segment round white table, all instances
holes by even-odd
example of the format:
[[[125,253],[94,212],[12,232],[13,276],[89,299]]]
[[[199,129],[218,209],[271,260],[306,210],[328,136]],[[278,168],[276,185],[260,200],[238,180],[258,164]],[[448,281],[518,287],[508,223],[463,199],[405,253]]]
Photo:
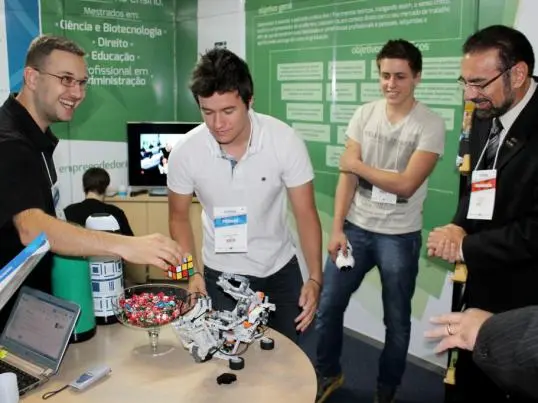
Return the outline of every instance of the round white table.
[[[75,379],[86,370],[99,365],[107,365],[113,370],[110,375],[81,392],[69,388],[50,398],[47,402],[54,403],[116,403],[120,402],[137,403],[185,402],[194,403],[235,403],[249,400],[257,403],[272,402],[314,403],[316,391],[316,377],[312,364],[304,352],[291,341],[277,332],[269,329],[265,335],[275,340],[275,350],[266,351],[261,349],[258,341],[250,345],[244,356],[245,368],[238,371],[230,370],[227,361],[214,358],[204,363],[196,363],[183,347],[170,328],[163,329],[158,342],[173,344],[177,347],[166,355],[154,357],[134,354],[134,348],[150,342],[147,332],[134,330],[119,324],[106,326],[99,326],[96,336],[86,342],[70,345],[59,371],[50,381],[22,397],[21,403],[43,403],[41,396],[46,392],[58,389]],[[231,384],[218,385],[216,378],[224,372],[235,373],[238,379]]]

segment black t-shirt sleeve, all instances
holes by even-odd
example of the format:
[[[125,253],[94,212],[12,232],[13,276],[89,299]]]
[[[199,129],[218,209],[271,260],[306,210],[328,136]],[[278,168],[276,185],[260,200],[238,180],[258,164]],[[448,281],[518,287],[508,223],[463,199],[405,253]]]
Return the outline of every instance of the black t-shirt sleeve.
[[[64,208],[64,214],[66,218],[67,221],[70,222],[75,223],[75,220],[73,210],[73,205],[68,205],[68,206]]]
[[[118,216],[117,216],[119,223],[120,228],[120,232],[124,235],[130,236],[134,236],[134,234],[130,226],[127,218],[124,212],[120,209],[119,208]]]
[[[43,192],[41,190],[43,173],[45,169],[43,160],[39,159],[36,151],[30,148],[30,146],[21,141],[14,141],[5,141],[0,143],[0,187],[1,191],[0,200],[0,227],[3,226],[16,215],[21,212],[33,208],[42,208],[47,202],[44,198]]]
[[[64,213],[67,221],[78,225],[84,227],[85,227],[85,223],[86,219],[89,214],[85,215],[81,208],[80,203],[75,203],[77,204],[72,204],[68,206],[64,209]]]

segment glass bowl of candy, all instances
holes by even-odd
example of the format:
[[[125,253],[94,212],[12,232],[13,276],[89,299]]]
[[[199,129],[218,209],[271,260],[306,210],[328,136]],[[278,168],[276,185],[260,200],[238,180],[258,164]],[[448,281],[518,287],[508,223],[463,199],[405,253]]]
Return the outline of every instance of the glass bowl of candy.
[[[174,349],[174,346],[159,343],[159,334],[161,329],[169,324],[191,309],[189,294],[187,290],[178,286],[169,284],[144,284],[126,288],[113,305],[115,315],[122,324],[130,328],[147,331],[149,336],[149,344],[135,348],[134,352],[141,355],[158,356],[166,354]]]

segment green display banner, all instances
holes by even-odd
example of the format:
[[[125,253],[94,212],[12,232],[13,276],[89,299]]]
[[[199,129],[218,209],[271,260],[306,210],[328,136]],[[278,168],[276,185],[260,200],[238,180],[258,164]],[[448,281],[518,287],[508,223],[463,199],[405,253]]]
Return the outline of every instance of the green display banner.
[[[54,126],[55,133],[61,138],[78,140],[126,141],[126,121],[167,121],[175,119],[175,36],[174,21],[175,1],[157,0],[131,0],[99,1],[47,0],[41,2],[42,32],[62,35],[74,40],[86,50],[90,78],[86,99],[78,109],[72,122],[67,125]]]
[[[246,3],[247,31],[247,59],[252,70],[256,87],[254,109],[272,115],[290,124],[305,140],[316,171],[315,187],[318,207],[324,228],[331,228],[339,159],[344,148],[346,127],[357,106],[381,98],[375,56],[387,40],[402,38],[414,42],[423,54],[422,83],[416,88],[416,97],[444,118],[447,131],[445,153],[429,180],[428,195],[424,210],[425,237],[429,229],[449,222],[455,210],[458,192],[459,175],[455,163],[463,110],[462,93],[456,81],[460,73],[461,46],[467,36],[473,33],[476,19],[476,2],[467,0],[406,1],[386,0],[366,0],[348,1],[310,0],[306,1],[250,0]],[[428,294],[439,295],[446,277],[443,269],[432,276],[432,271],[419,278],[419,286],[429,287]],[[422,258],[421,265],[440,266]]]
[[[199,108],[189,88],[189,84],[192,71],[198,59],[198,23],[197,19],[198,7],[198,0],[176,0],[176,56],[177,98],[176,118],[178,121],[191,122],[200,122],[202,118]]]

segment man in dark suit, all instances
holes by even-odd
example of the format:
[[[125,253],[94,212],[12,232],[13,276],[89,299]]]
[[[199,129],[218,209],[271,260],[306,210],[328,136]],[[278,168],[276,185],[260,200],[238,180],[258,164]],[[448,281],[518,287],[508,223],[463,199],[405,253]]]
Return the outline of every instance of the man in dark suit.
[[[497,384],[514,396],[518,395],[522,399],[528,398],[538,402],[538,306],[530,306],[493,315],[489,312],[473,308],[469,309],[462,313],[451,313],[432,318],[431,322],[442,326],[437,327],[426,332],[425,336],[429,338],[442,338],[435,350],[439,353],[455,347],[466,350],[473,351],[474,362]]]
[[[451,262],[462,261],[468,266],[468,276],[463,301],[467,308],[478,308],[495,313],[538,303],[538,136],[538,97],[536,80],[532,76],[534,65],[534,56],[531,44],[521,32],[505,26],[492,26],[481,30],[469,37],[463,46],[464,56],[462,60],[460,82],[464,90],[464,99],[476,104],[469,140],[472,174],[467,180],[461,193],[458,208],[452,224],[432,230],[427,243],[429,256],[437,256]],[[456,367],[456,394],[458,402],[480,402],[525,401],[507,397],[507,393],[496,385],[475,365],[469,352],[460,351]]]

